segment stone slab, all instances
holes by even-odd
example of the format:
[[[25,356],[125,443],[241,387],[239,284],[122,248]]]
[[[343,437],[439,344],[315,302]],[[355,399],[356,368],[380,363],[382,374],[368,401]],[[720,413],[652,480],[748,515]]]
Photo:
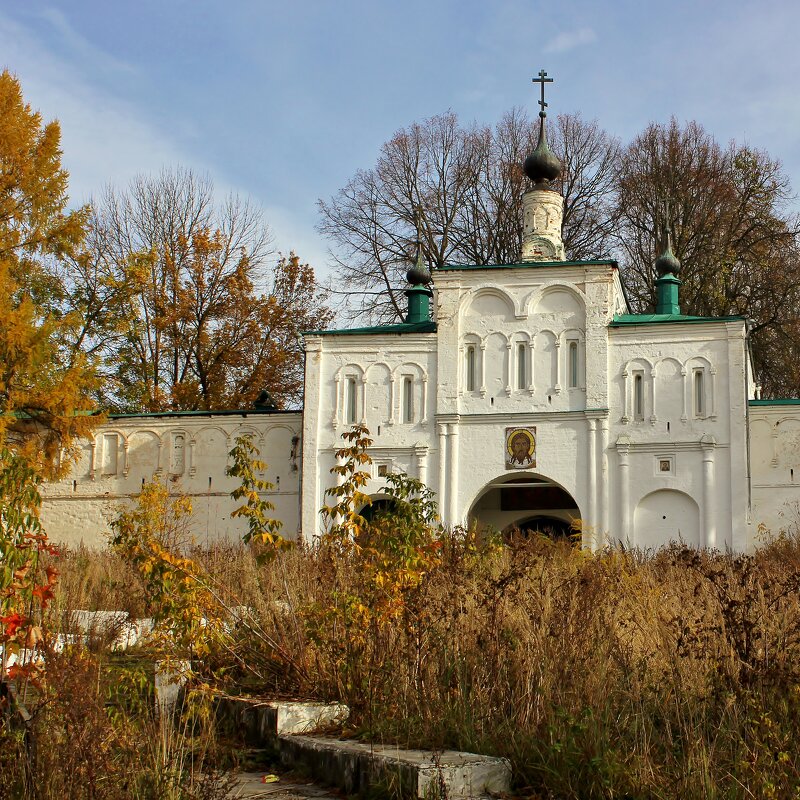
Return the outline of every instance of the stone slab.
[[[264,744],[275,745],[279,734],[315,733],[343,723],[347,719],[349,711],[346,705],[296,701],[273,701],[261,702],[248,698],[229,697],[220,695],[214,698],[215,709],[218,717],[228,729],[242,734],[248,743],[257,745]]]
[[[293,735],[280,735],[279,755],[283,764],[290,767],[302,766],[312,777],[342,789],[347,794],[366,793],[380,787],[389,792],[416,798],[447,798],[451,800],[484,797],[488,794],[510,792],[511,768],[507,759],[454,751],[405,750],[394,745],[367,744],[328,737]]]

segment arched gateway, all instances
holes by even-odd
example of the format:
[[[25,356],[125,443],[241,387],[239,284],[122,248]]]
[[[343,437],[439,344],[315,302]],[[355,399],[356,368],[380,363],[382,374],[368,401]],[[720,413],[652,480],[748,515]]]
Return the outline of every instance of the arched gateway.
[[[543,476],[532,472],[503,474],[487,484],[478,494],[469,511],[469,523],[502,531],[517,529],[524,531],[538,531],[555,536],[564,536],[574,532],[581,517],[580,509],[571,494],[558,484]]]

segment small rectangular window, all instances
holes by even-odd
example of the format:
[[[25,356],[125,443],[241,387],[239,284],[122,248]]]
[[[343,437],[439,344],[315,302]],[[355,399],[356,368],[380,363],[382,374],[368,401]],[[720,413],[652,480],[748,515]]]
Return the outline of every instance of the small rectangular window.
[[[702,369],[694,370],[694,390],[694,408],[696,417],[703,417],[705,414],[705,400],[704,373]]]
[[[406,376],[403,380],[403,421],[406,423],[412,423],[414,418],[413,399],[413,378]]]
[[[469,345],[466,350],[465,378],[466,388],[467,391],[475,391],[476,362],[476,353],[474,345]]]
[[[634,390],[633,395],[634,415],[634,419],[640,421],[644,419],[644,389],[643,372],[634,372]]]
[[[524,343],[520,343],[517,348],[518,388],[521,390],[527,388],[528,384],[527,369],[527,348]]]
[[[568,368],[569,382],[569,387],[574,388],[578,387],[578,375],[579,371],[578,358],[578,343],[572,340],[569,344],[568,356],[569,360]]]
[[[357,419],[356,406],[357,399],[356,382],[355,378],[349,377],[351,378],[347,378],[346,387],[346,397],[345,401],[346,421],[349,424],[355,424]]]

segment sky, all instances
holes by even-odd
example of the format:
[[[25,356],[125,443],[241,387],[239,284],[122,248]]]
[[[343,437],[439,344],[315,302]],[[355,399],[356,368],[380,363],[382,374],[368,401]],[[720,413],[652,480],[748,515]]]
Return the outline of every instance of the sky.
[[[124,187],[133,176],[179,165],[210,175],[220,195],[234,191],[262,206],[279,252],[295,251],[324,275],[330,261],[327,242],[317,231],[317,200],[330,198],[359,170],[374,166],[382,144],[403,126],[452,109],[465,122],[493,124],[511,107],[524,106],[534,117],[539,90],[530,81],[542,67],[556,80],[547,89],[549,113],[577,112],[627,142],[651,121],[697,120],[723,144],[732,139],[761,148],[782,161],[794,189],[800,191],[800,4],[794,0],[676,0],[656,2],[649,0],[419,0],[355,2],[348,0],[135,0],[71,0],[59,3],[34,0],[0,0],[0,66],[18,75],[26,100],[48,120],[61,121],[63,162],[70,172],[71,204],[77,206],[100,194],[108,183]]]

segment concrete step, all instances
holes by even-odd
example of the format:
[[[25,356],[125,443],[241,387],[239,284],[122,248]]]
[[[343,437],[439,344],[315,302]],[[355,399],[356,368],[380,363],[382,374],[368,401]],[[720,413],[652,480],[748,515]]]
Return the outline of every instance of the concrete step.
[[[369,744],[315,734],[319,731],[344,722],[349,712],[345,705],[278,701],[260,702],[250,699],[218,695],[214,699],[216,716],[223,729],[243,736],[247,743],[270,748],[287,768],[300,771],[328,785],[337,787],[347,794],[374,794],[376,789],[382,789],[390,795],[416,798],[462,800],[510,791],[511,769],[506,759],[456,751],[436,751],[404,749],[395,745]]]
[[[316,779],[338,787],[347,794],[372,793],[378,787],[395,796],[419,798],[446,798],[450,800],[485,797],[489,793],[510,792],[511,769],[507,759],[454,751],[406,750],[393,745],[378,745],[318,736],[284,734],[279,736],[279,752],[281,761],[286,767],[300,768]]]
[[[246,698],[218,695],[213,698],[216,716],[222,726],[230,731],[244,736],[245,741],[256,746],[262,745],[277,746],[277,737],[282,734],[316,733],[344,723],[349,715],[349,710],[346,705],[293,701],[270,701],[264,702]]]

